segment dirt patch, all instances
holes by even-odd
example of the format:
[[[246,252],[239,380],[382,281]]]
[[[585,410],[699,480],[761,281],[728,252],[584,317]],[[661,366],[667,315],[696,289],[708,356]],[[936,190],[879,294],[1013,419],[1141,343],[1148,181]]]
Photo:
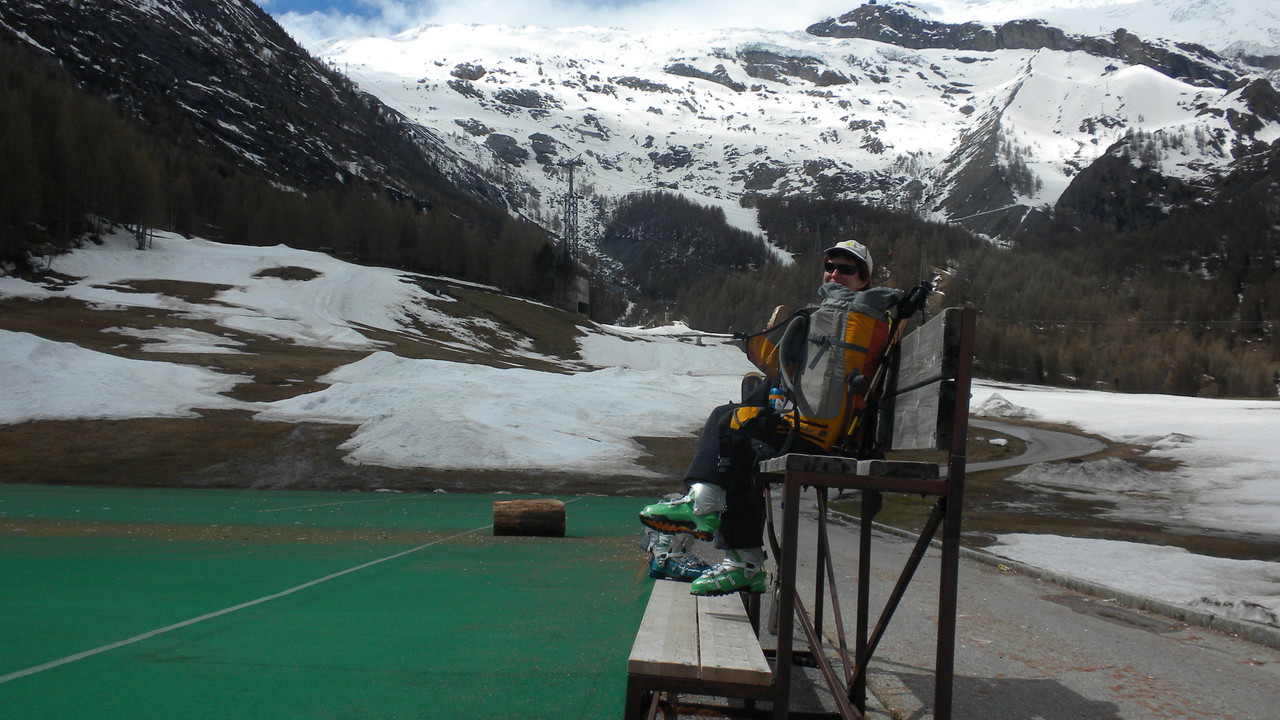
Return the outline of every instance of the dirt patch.
[[[465,286],[442,287],[436,282],[424,280],[418,284],[430,292],[444,295],[453,300],[434,306],[438,310],[467,323],[469,332],[473,333],[482,344],[493,349],[469,351],[463,354],[447,346],[455,341],[447,328],[420,326],[414,328],[429,340],[439,342],[440,359],[477,363],[500,367],[517,366],[547,372],[565,372],[563,365],[554,359],[571,361],[579,359],[577,339],[584,334],[584,321],[573,315],[545,306]],[[388,334],[376,334],[371,337],[394,344],[396,353],[406,357],[421,357],[422,347],[435,345],[414,337],[407,343],[403,337],[393,337]],[[530,352],[550,358],[546,360],[528,356]]]
[[[6,449],[6,461],[0,468],[0,482],[196,487],[430,491],[624,495],[654,497],[681,490],[697,437],[637,438],[645,451],[638,462],[645,472],[628,475],[591,476],[568,468],[561,472],[398,469],[346,463],[337,447],[349,438],[356,427],[329,424],[260,422],[244,411],[208,411],[195,418],[114,420],[45,421],[0,427],[0,442]],[[103,308],[64,298],[37,300],[0,299],[0,328],[25,332],[124,357],[196,365],[248,378],[227,395],[249,402],[273,402],[326,388],[320,378],[338,367],[360,360],[371,352],[308,347],[220,327],[214,321],[167,310],[131,307]],[[481,353],[459,350],[443,328],[417,328],[425,334],[436,333],[439,343],[414,334],[360,327],[372,341],[402,357],[456,361],[564,372],[555,359],[576,359],[580,319],[551,308],[468,287],[423,280],[422,286],[442,300],[435,308],[470,323],[469,327],[495,349]],[[145,351],[149,341],[104,331],[115,326],[140,329],[187,328],[236,340],[238,353],[161,353]],[[212,303],[226,285],[165,280],[133,280],[116,285],[116,290],[167,295],[195,304]],[[1011,437],[1005,446],[973,441],[968,451],[975,462],[1021,452],[1021,442]],[[263,272],[271,276],[301,280],[309,274],[274,267]],[[527,358],[530,350],[548,358]]]
[[[254,274],[253,277],[273,277],[289,281],[308,281],[323,276],[321,272],[308,268],[293,266],[285,266],[264,269]]]
[[[233,285],[159,279],[142,279],[130,281],[116,285],[106,286],[119,291],[172,296],[193,304],[212,303],[219,293],[232,289]]]
[[[16,332],[26,332],[52,341],[72,343],[88,349],[136,359],[156,359],[141,352],[144,341],[104,331],[113,327],[127,327],[142,330],[174,326],[189,327],[207,332],[218,330],[211,322],[202,324],[187,318],[171,321],[177,314],[162,310],[138,308],[94,308],[81,301],[62,298],[53,298],[41,301],[18,298],[0,299],[0,328]]]
[[[316,379],[340,366],[364,358],[369,352],[306,347],[223,328],[211,320],[194,318],[183,313],[147,308],[104,309],[91,307],[80,301],[57,298],[38,302],[20,299],[0,300],[0,328],[16,332],[26,332],[54,341],[71,343],[87,349],[136,360],[172,362],[202,367],[248,378],[248,382],[239,385],[227,396],[251,402],[270,402],[324,389]],[[108,331],[117,327],[150,330],[169,328],[186,328],[237,341],[238,353],[171,353],[146,351],[151,341]],[[201,293],[190,283],[182,283],[182,288],[190,292]],[[178,288],[167,288],[170,295]]]
[[[998,461],[1018,456],[1026,452],[1026,443],[1019,438],[992,430],[980,429],[970,426],[966,447],[966,460],[971,463]]]
[[[257,421],[246,411],[210,411],[197,418],[63,421],[43,421],[0,427],[0,446],[6,447],[6,462],[0,465],[0,482],[134,486],[321,490],[367,490],[386,489],[416,492],[498,492],[656,496],[679,488],[684,467],[692,453],[693,439],[653,441],[659,451],[640,460],[655,476],[600,476],[573,472],[471,471],[389,468],[347,463],[338,448],[355,430],[354,426],[308,423],[295,424]]]

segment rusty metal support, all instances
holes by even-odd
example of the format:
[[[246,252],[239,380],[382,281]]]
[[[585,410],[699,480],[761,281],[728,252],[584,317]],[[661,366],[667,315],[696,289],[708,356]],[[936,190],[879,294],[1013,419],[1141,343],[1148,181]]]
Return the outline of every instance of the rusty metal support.
[[[961,518],[966,459],[966,447],[977,312],[971,308],[961,313],[958,360],[954,381],[955,407],[948,464],[948,494],[942,501],[945,506],[939,588],[939,625],[938,629],[934,713],[935,720],[950,720],[953,697],[954,651],[956,628]]]
[[[839,597],[837,580],[825,521],[820,529],[824,538],[826,550],[824,554],[825,569],[829,585],[832,613],[836,628],[836,635],[838,639],[838,653],[846,674],[845,683],[849,681],[848,672],[852,665]],[[820,499],[820,513],[825,517],[827,510],[827,498],[824,491]],[[817,634],[821,637],[822,633],[820,625]]]
[[[825,605],[824,596],[828,576],[825,572],[826,560],[829,556],[829,540],[827,530],[827,506],[828,488],[824,487],[815,488],[818,508],[818,528],[816,542],[816,554],[814,566],[814,601],[813,622],[817,636],[822,637],[824,610]],[[835,578],[830,578],[833,583]]]
[[[796,596],[796,615],[811,648],[815,649],[813,656],[829,688],[839,688],[841,684],[829,659],[820,651],[823,646],[823,639],[817,631],[806,610],[802,599]],[[849,720],[865,720],[865,710],[856,709],[852,706],[847,698],[838,693],[833,692],[832,697],[836,704],[837,711],[842,718]]]
[[[801,485],[797,479],[787,478],[783,484],[783,531],[781,541],[781,556],[778,561],[781,578],[778,598],[779,610],[777,640],[777,665],[775,672],[774,720],[785,720],[788,716],[792,675],[793,641],[796,595],[796,571],[800,491]]]
[[[858,573],[857,586],[857,621],[855,644],[855,658],[868,657],[867,650],[868,643],[867,626],[870,610],[871,551],[872,531],[874,519],[882,507],[883,497],[879,491],[863,489],[859,529]],[[853,671],[849,683],[849,695],[856,707],[865,712],[866,692],[865,677]]]
[[[907,588],[926,553],[943,519],[943,514],[939,507],[946,499],[942,498],[937,502],[918,538],[916,543],[885,605],[863,653],[859,655],[857,665],[854,671],[855,679],[864,679],[869,660],[874,654]]]

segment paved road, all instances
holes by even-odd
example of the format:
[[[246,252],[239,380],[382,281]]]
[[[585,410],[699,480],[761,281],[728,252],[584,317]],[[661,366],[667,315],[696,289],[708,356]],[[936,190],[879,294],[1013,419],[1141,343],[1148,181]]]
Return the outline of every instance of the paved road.
[[[1142,720],[1169,718],[1280,720],[1280,650],[1153,613],[1121,606],[1112,598],[1088,595],[984,561],[961,559],[953,717],[992,720]],[[869,717],[878,720],[928,720],[932,717],[939,553],[930,549],[889,626],[869,673]],[[968,471],[1082,457],[1104,449],[1104,443],[1074,434],[986,421],[972,421],[971,426],[1010,434],[1027,442],[1026,454],[996,462],[969,464]],[[914,545],[914,539],[878,531],[873,538],[872,626]],[[858,541],[856,526],[833,524],[831,545],[842,593],[840,600],[848,637],[853,633],[855,595],[853,589]],[[817,525],[811,490],[802,503],[801,548],[812,548]],[[802,706],[828,705],[811,685],[797,690]],[[812,554],[801,549],[799,577],[812,579]],[[828,616],[823,632],[835,642],[836,625]],[[809,607],[814,606],[810,588],[801,591]]]
[[[996,461],[966,464],[967,472],[977,472],[993,468],[1032,464],[1038,462],[1048,462],[1086,456],[1105,449],[1105,444],[1095,439],[1072,433],[1046,430],[1033,427],[981,420],[970,420],[970,427],[996,431],[1018,438],[1026,443],[1026,451],[1021,455]]]
[[[953,717],[989,720],[1149,720],[1155,718],[1208,718],[1265,720],[1280,718],[1280,651],[1148,612],[1125,608],[1106,598],[1090,596],[990,564],[961,559]],[[905,595],[873,662],[869,685],[881,706],[871,717],[917,720],[931,719],[936,623],[938,552],[931,550]],[[878,617],[885,598],[911,550],[913,540],[878,532],[873,542],[874,571],[872,617]],[[844,577],[841,604],[851,633],[854,601],[852,587],[858,542],[856,528],[833,526],[832,544],[838,577]],[[811,501],[801,511],[812,521],[802,522],[802,547],[809,547],[816,528]],[[811,559],[802,551],[800,578],[812,578]],[[825,630],[830,637],[835,625],[828,617]]]

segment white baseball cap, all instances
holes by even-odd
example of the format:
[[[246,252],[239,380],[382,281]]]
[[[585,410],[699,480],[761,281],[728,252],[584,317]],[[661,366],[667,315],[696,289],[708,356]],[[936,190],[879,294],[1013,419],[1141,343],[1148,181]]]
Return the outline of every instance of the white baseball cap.
[[[837,252],[851,255],[865,266],[869,277],[874,267],[870,253],[866,246],[854,240],[846,240],[826,249],[823,254],[830,255]]]

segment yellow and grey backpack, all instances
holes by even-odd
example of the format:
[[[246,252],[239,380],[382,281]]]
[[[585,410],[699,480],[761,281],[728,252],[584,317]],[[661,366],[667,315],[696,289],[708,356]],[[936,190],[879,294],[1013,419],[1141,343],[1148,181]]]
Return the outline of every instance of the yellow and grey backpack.
[[[865,385],[873,375],[888,342],[892,309],[904,295],[902,291],[889,288],[869,288],[857,293],[837,283],[827,283],[819,289],[824,300],[816,307],[799,311],[777,327],[745,338],[744,348],[750,360],[775,384],[784,390],[790,403],[776,431],[790,435],[826,453],[848,432],[856,415],[865,405]],[[764,407],[743,406],[736,410],[731,427],[737,430],[760,414]]]

